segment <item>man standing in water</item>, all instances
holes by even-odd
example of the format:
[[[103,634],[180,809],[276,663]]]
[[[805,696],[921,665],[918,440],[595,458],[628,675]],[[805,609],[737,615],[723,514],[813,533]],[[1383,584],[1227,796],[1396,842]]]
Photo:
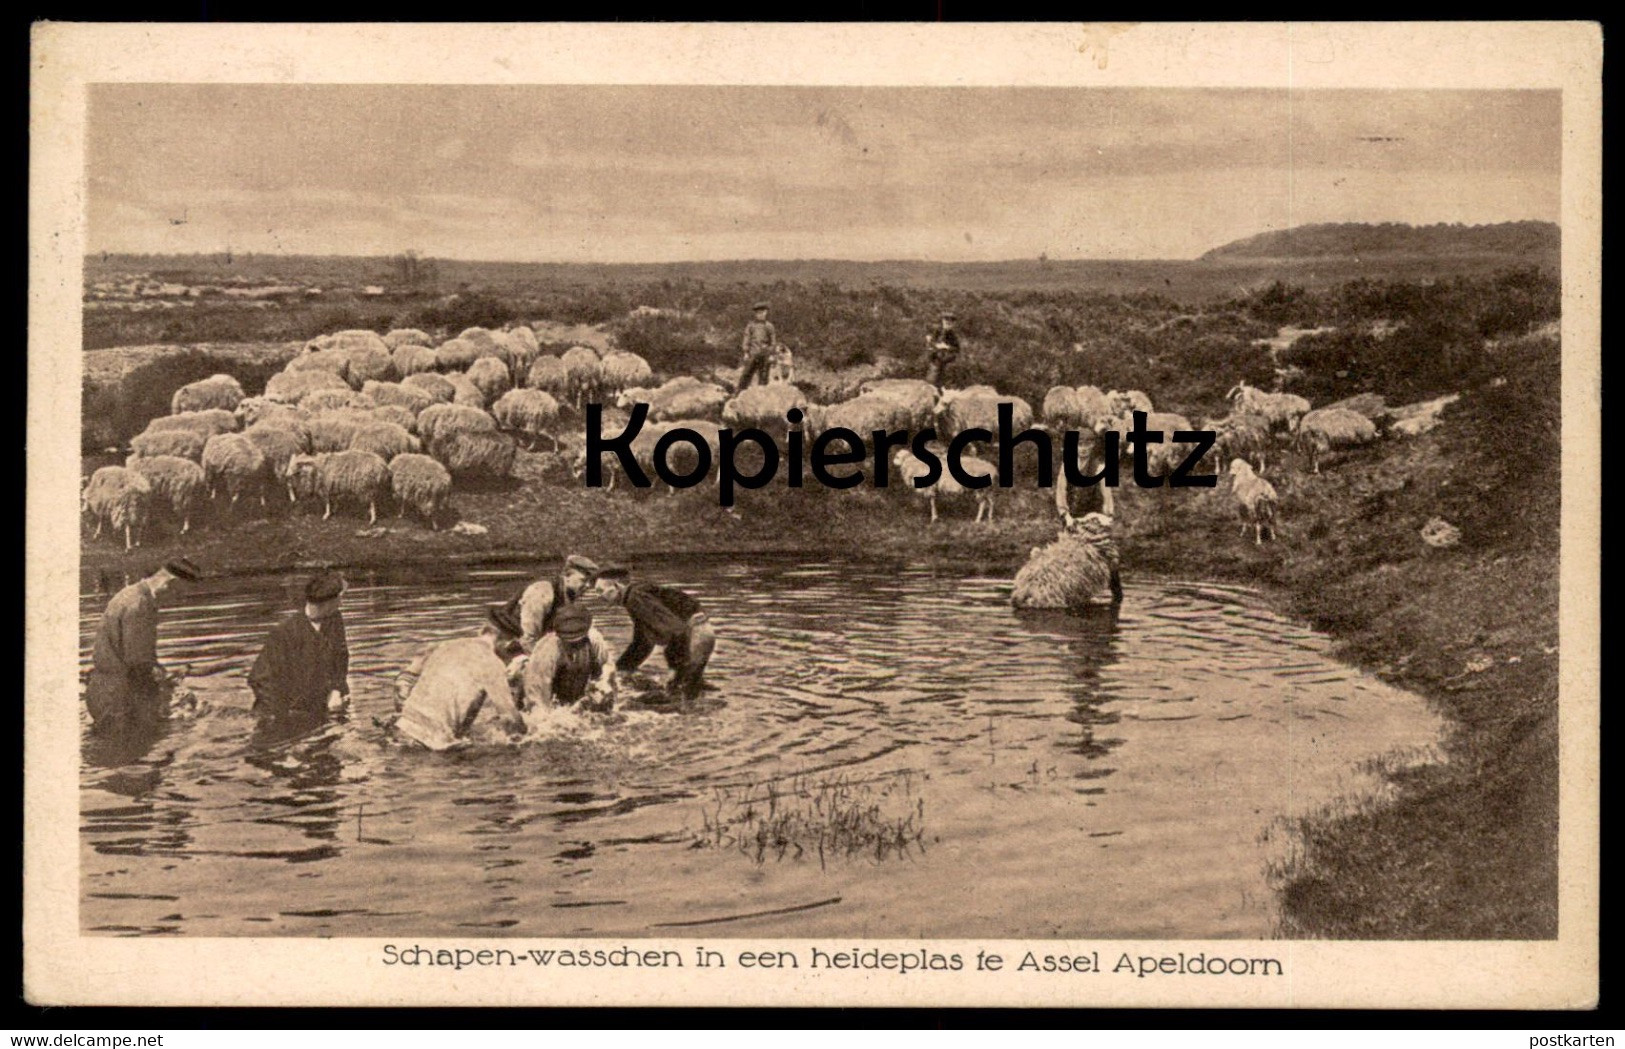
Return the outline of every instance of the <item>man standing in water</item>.
[[[774,358],[779,345],[775,327],[768,319],[769,304],[764,301],[756,303],[753,309],[754,319],[746,325],[742,341],[740,374],[734,391],[736,395],[749,386],[758,375],[764,383],[768,381]]]
[[[247,679],[255,697],[254,711],[273,716],[320,716],[326,712],[341,710],[348,702],[349,690],[347,677],[349,658],[345,628],[339,602],[346,585],[338,572],[325,571],[312,578],[305,587],[303,611],[286,617],[273,628]]]
[[[1082,535],[1102,551],[1110,567],[1110,587],[1113,605],[1122,604],[1123,592],[1120,576],[1120,558],[1114,535],[1114,502],[1111,488],[1102,481],[1091,486],[1070,485],[1064,468],[1055,473],[1055,505],[1064,530]],[[1097,435],[1097,446],[1092,451],[1080,446],[1078,453],[1080,474],[1085,477],[1094,476],[1102,471]]]
[[[392,730],[430,750],[441,751],[476,741],[503,742],[527,730],[513,697],[510,665],[520,654],[518,638],[520,623],[507,607],[496,607],[490,610],[487,623],[476,636],[440,642],[425,652],[399,675],[395,683],[399,713]],[[484,731],[477,731],[480,714],[489,709],[496,719],[486,718]]]
[[[624,608],[634,626],[633,638],[618,662],[618,670],[631,674],[647,659],[657,645],[663,647],[666,661],[673,673],[667,687],[671,699],[691,702],[703,688],[703,674],[715,645],[715,633],[697,599],[679,588],[643,582],[630,583],[628,568],[610,565],[598,574],[597,592]]]
[[[935,386],[940,393],[946,384],[946,370],[955,360],[960,349],[960,340],[955,330],[956,316],[953,311],[942,311],[939,324],[927,337],[927,366],[925,381]]]
[[[576,603],[561,610],[554,619],[554,631],[542,638],[523,668],[523,691],[526,708],[534,710],[551,706],[574,706],[579,710],[606,712],[612,707],[615,695],[615,667],[613,650],[594,627],[592,613]]]
[[[505,606],[521,625],[520,640],[524,651],[532,652],[540,638],[552,630],[554,618],[560,610],[575,601],[596,576],[599,567],[588,558],[573,553],[566,558],[561,572],[556,578],[536,580]]]
[[[167,714],[165,705],[178,676],[171,676],[157,661],[156,642],[159,604],[177,582],[192,583],[201,578],[201,571],[190,559],[183,557],[170,561],[146,577],[120,590],[107,606],[97,631],[86,692],[87,707],[98,730],[115,731],[130,724],[157,722]]]

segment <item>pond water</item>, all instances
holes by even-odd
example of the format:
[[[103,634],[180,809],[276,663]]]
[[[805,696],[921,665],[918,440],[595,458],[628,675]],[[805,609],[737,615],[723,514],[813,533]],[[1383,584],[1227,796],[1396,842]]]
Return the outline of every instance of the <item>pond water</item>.
[[[303,575],[212,580],[163,612],[159,655],[172,665],[189,664],[201,707],[152,738],[111,742],[85,735],[81,787],[81,928],[97,934],[368,936],[595,935],[938,937],[1259,937],[1278,929],[1269,869],[1290,845],[1282,820],[1375,788],[1368,759],[1434,743],[1441,727],[1421,700],[1330,659],[1328,638],[1270,610],[1248,590],[1173,581],[1130,581],[1120,614],[1018,616],[1008,608],[1008,581],[938,569],[855,565],[678,561],[637,567],[697,594],[711,612],[720,637],[702,700],[679,713],[634,709],[603,720],[557,713],[520,745],[440,755],[390,745],[376,720],[393,713],[392,676],[428,643],[477,630],[487,604],[507,599],[535,567],[354,572],[345,602],[354,701],[348,716],[294,732],[257,725],[244,675],[271,621],[296,605]],[[80,612],[84,659],[110,588],[123,582],[87,579]],[[630,637],[624,614],[602,609],[598,623],[618,648]]]

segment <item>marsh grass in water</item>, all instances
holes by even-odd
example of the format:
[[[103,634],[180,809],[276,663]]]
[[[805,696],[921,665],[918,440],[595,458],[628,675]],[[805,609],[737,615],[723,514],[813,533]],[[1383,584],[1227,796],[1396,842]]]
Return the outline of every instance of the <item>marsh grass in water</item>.
[[[929,775],[904,770],[878,778],[857,779],[843,773],[815,779],[808,775],[716,787],[701,809],[701,829],[694,834],[694,848],[733,848],[757,862],[817,859],[823,869],[832,861],[867,857],[879,862],[889,858],[904,859],[926,850],[925,799],[916,793],[915,778],[928,779]]]

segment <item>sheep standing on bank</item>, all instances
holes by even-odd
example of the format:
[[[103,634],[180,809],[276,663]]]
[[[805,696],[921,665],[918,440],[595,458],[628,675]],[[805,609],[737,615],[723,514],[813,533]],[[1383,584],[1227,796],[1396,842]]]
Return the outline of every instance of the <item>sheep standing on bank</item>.
[[[1027,561],[1016,574],[1010,601],[1016,609],[1080,611],[1109,589],[1114,602],[1121,602],[1121,585],[1119,581],[1119,557],[1113,535],[1112,519],[1106,515],[1091,512],[1079,519],[1073,528],[1065,530],[1051,543],[1033,549]]]
[[[968,497],[976,502],[976,522],[986,521],[991,525],[993,517],[993,504],[997,475],[994,465],[982,459],[969,455],[961,456],[962,469],[969,477],[985,476],[991,479],[988,486],[973,489],[967,488],[958,481],[947,468],[944,445],[934,444],[932,448],[939,458],[940,471],[936,481],[922,488],[914,486],[915,480],[928,475],[930,471],[923,462],[908,449],[900,449],[894,453],[893,460],[899,480],[904,489],[926,499],[930,510],[930,523],[935,524],[939,518],[938,501],[961,501]]]
[[[1162,433],[1162,442],[1146,444],[1147,473],[1152,477],[1167,477],[1183,463],[1193,449],[1194,445],[1174,442],[1174,433],[1182,431],[1190,431],[1194,428],[1187,418],[1178,414],[1162,412],[1152,412],[1147,415],[1145,426],[1146,432],[1156,431]],[[1128,443],[1120,441],[1120,447],[1128,460],[1130,451]],[[1131,422],[1124,432],[1133,427]]]
[[[484,410],[487,403],[485,392],[464,374],[452,372],[445,375],[447,382],[451,384],[454,391],[452,400],[453,404]]]
[[[514,372],[516,377],[524,373],[541,352],[539,342],[533,330],[529,326],[519,325],[506,332],[507,339],[515,353]]]
[[[417,419],[418,435],[426,445],[431,445],[438,439],[451,432],[494,431],[497,427],[496,420],[483,410],[462,405],[448,404],[435,404],[420,412]]]
[[[866,440],[872,431],[918,430],[929,423],[929,404],[925,409],[927,413],[923,419],[919,413],[919,405],[883,392],[861,393],[856,397],[833,405],[809,407],[806,411],[803,429],[812,436],[837,428],[844,428],[854,431]]]
[[[131,450],[134,455],[145,458],[171,456],[200,461],[207,437],[191,430],[146,431],[133,437],[130,443]]]
[[[216,498],[223,487],[230,498],[227,510],[234,509],[244,494],[257,494],[264,505],[264,484],[268,476],[266,458],[256,442],[241,434],[221,434],[209,439],[205,446],[201,463],[211,499]]]
[[[1367,417],[1350,409],[1333,407],[1307,412],[1294,425],[1294,443],[1300,452],[1306,451],[1311,459],[1313,473],[1319,473],[1320,457],[1332,449],[1364,445],[1377,439],[1377,426]]]
[[[466,380],[478,389],[483,399],[482,406],[490,404],[511,388],[512,384],[508,365],[503,361],[494,357],[483,357],[472,364],[465,374]]]
[[[793,385],[781,383],[749,386],[723,404],[722,421],[736,430],[751,427],[760,428],[770,433],[784,432],[788,426],[786,414],[791,408],[798,408],[805,412],[809,403],[801,390]]]
[[[339,375],[331,371],[319,370],[315,371],[284,371],[272,376],[266,384],[264,395],[268,400],[297,405],[304,397],[318,390],[349,390],[349,384]]]
[[[1257,473],[1264,474],[1272,442],[1270,422],[1258,413],[1233,413],[1228,416],[1208,422],[1207,427],[1215,433],[1215,447],[1219,462],[1236,458],[1246,459],[1254,465]]]
[[[1121,391],[1111,390],[1104,394],[1109,416],[1115,420],[1132,419],[1132,412],[1137,411],[1148,413],[1153,412],[1153,405],[1149,396],[1139,390]]]
[[[307,410],[294,405],[268,399],[264,397],[249,397],[240,402],[235,412],[239,425],[245,429],[264,421],[287,419],[301,421],[308,418],[310,414]]]
[[[385,346],[392,352],[406,346],[427,347],[433,345],[433,337],[428,333],[418,329],[406,328],[408,329],[393,329],[382,337]]]
[[[452,482],[451,474],[442,464],[429,455],[406,453],[397,456],[389,462],[392,494],[399,506],[399,516],[403,518],[409,508],[429,524],[432,529],[438,530],[438,517],[449,504]]]
[[[647,361],[636,353],[614,352],[606,355],[600,363],[601,377],[597,393],[602,396],[610,396],[628,388],[645,386],[653,380],[653,373]]]
[[[451,403],[455,394],[455,387],[441,374],[431,372],[408,375],[400,383],[405,388],[419,390],[429,396],[436,403]]]
[[[552,435],[559,417],[559,405],[551,395],[540,390],[519,388],[508,391],[492,406],[491,413],[502,429],[524,435],[525,444],[533,451],[539,438]],[[559,447],[556,435],[553,439],[555,452]]]
[[[411,434],[416,434],[416,412],[397,404],[379,405],[368,412],[371,421],[395,424]]]
[[[436,348],[436,368],[443,373],[463,371],[481,357],[481,351],[478,345],[463,339],[451,339]]]
[[[235,410],[244,397],[242,387],[233,376],[222,374],[215,374],[206,379],[187,384],[176,390],[172,397],[171,406],[172,414],[211,409]]]
[[[723,387],[688,376],[678,376],[656,388],[632,387],[620,391],[615,400],[616,407],[628,411],[634,404],[643,403],[649,406],[649,420],[658,422],[682,418],[718,419],[730,395]]]
[[[858,397],[883,397],[899,405],[899,412],[907,416],[909,422],[906,428],[918,429],[929,426],[934,418],[938,394],[935,387],[921,380],[903,379],[871,379],[860,384]]]
[[[455,479],[498,481],[510,477],[518,448],[512,438],[492,430],[483,431],[453,430],[439,436],[430,442],[428,452],[445,466]]]
[[[334,349],[311,350],[307,345],[306,351],[290,360],[284,368],[284,373],[295,374],[311,372],[331,374],[348,383],[346,378],[348,359],[345,351]]]
[[[424,389],[414,386],[391,382],[370,381],[363,385],[361,393],[377,406],[395,405],[405,408],[414,416],[438,400]]]
[[[93,538],[99,538],[105,525],[116,533],[122,530],[127,551],[138,544],[149,514],[153,492],[151,484],[141,473],[125,467],[107,466],[99,469],[92,475],[82,494],[82,507],[97,522]]]
[[[169,506],[176,521],[180,523],[180,533],[184,535],[190,530],[190,518],[195,507],[198,494],[205,482],[203,470],[199,464],[190,459],[167,455],[153,457],[131,456],[126,460],[125,467],[144,477],[151,487],[151,500]]]
[[[439,364],[435,350],[425,345],[405,344],[392,349],[391,355],[395,370],[402,378],[420,374],[433,373]]]
[[[481,358],[495,358],[511,369],[514,362],[512,349],[506,339],[497,333],[482,327],[471,327],[460,333],[457,338],[476,347]]]
[[[1284,393],[1267,393],[1241,381],[1226,395],[1232,405],[1232,414],[1257,414],[1268,420],[1272,430],[1285,432],[1294,429],[1298,419],[1311,410],[1310,402],[1300,396]]]
[[[149,421],[144,432],[153,433],[164,431],[184,430],[198,434],[206,439],[217,434],[235,432],[240,424],[234,412],[221,409],[205,409],[158,417]]]
[[[1269,482],[1257,476],[1246,461],[1238,458],[1231,461],[1229,468],[1232,492],[1242,524],[1240,535],[1244,537],[1248,524],[1252,524],[1255,531],[1255,545],[1262,545],[1262,534],[1267,530],[1273,540],[1275,536],[1274,524],[1278,502],[1276,490]]]
[[[367,381],[393,381],[399,377],[393,356],[382,344],[380,340],[376,345],[371,344],[353,349],[347,354],[345,377],[353,389],[360,390]]]
[[[320,455],[295,457],[290,467],[296,489],[301,493],[312,493],[324,502],[323,520],[330,519],[335,505],[342,506],[346,503],[367,506],[369,524],[376,524],[378,504],[390,496],[393,482],[389,467],[381,457],[368,451],[348,450]]]
[[[399,425],[389,422],[373,422],[358,426],[351,441],[350,450],[367,451],[376,454],[388,463],[398,455],[421,452],[419,441]]]
[[[301,427],[297,430],[274,421],[266,421],[244,430],[243,436],[254,443],[265,458],[265,469],[270,480],[288,491],[290,502],[294,499],[289,477],[290,463],[294,457],[306,453],[310,446],[308,433]]]
[[[582,405],[597,396],[602,378],[602,363],[596,353],[586,347],[576,346],[566,351],[559,359],[565,372],[568,395],[577,410],[581,410]]]
[[[299,401],[299,406],[314,414],[347,409],[370,409],[376,406],[371,398],[361,393],[346,388],[342,390],[336,389],[324,389],[311,392]]]
[[[980,386],[961,389],[944,390],[937,402],[934,413],[939,434],[949,438],[967,429],[980,428],[997,435],[999,405],[1007,403],[1012,406],[1012,433],[1018,433],[1032,426],[1033,413],[1029,404],[1021,398],[1000,394],[991,387]]]
[[[310,453],[315,454],[338,452],[349,448],[356,431],[364,421],[344,411],[316,414],[305,425]]]
[[[558,400],[567,400],[570,396],[569,378],[561,358],[553,355],[540,355],[533,360],[527,372],[525,383],[526,387],[546,392]]]

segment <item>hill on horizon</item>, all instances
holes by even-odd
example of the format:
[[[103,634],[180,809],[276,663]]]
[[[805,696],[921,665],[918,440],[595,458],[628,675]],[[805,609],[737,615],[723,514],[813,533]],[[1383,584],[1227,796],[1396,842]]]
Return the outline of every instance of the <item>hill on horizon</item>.
[[[1219,246],[1201,255],[1199,261],[1330,258],[1385,256],[1476,256],[1503,255],[1523,257],[1531,260],[1556,259],[1560,246],[1560,227],[1555,223],[1531,220],[1479,225],[1448,223],[1416,226],[1400,223],[1332,223],[1312,224],[1259,234]]]

